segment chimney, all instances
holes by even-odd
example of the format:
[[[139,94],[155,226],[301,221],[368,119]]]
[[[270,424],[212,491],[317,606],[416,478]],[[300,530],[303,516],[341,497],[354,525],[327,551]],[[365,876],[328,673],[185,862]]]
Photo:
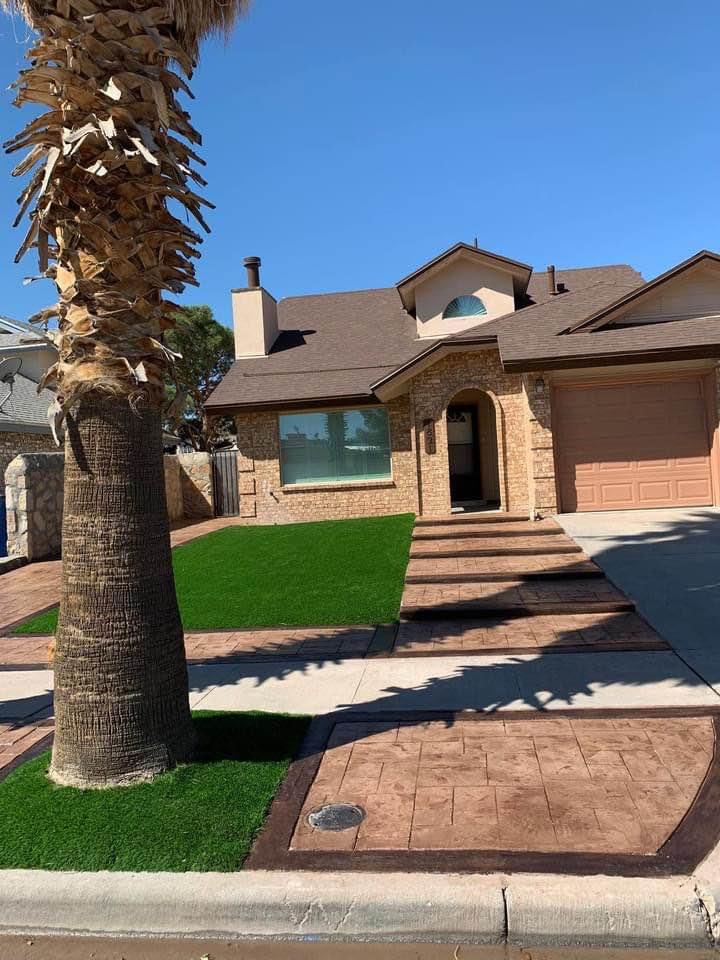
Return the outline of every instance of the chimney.
[[[260,284],[260,271],[261,261],[259,257],[248,257],[243,260],[247,273],[247,287],[232,290],[232,303],[236,359],[265,356],[269,353],[278,335],[277,304],[275,300]]]
[[[251,289],[260,288],[260,274],[261,258],[257,257],[246,257],[243,262],[247,272],[247,287]]]
[[[557,294],[557,290],[555,276],[555,265],[548,265],[547,270],[548,288],[548,292],[553,296]]]

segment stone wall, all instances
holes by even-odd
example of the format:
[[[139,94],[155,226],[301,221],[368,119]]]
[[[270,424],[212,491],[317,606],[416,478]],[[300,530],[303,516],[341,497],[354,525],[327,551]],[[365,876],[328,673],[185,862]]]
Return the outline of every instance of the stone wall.
[[[179,464],[184,512],[184,516],[189,519],[209,518],[214,516],[212,473],[212,465],[209,453],[198,452],[177,455],[177,460]]]
[[[169,520],[172,524],[184,518],[184,503],[180,465],[177,456],[165,455],[164,462],[165,486]]]
[[[60,557],[63,503],[64,453],[24,454],[15,458],[5,472],[5,485],[8,529],[8,555],[34,561]],[[169,518],[172,524],[184,518],[203,518],[213,516],[210,463],[208,453],[164,457],[165,483]]]
[[[237,430],[240,515],[250,523],[285,523],[299,521],[348,518],[418,511],[416,457],[410,399],[406,396],[388,404],[388,413],[392,459],[392,476],[391,480],[282,486],[280,472],[278,416],[276,412],[250,413],[236,417]]]
[[[23,454],[14,459],[5,471],[5,479],[8,537],[8,555],[12,557],[27,557],[30,562],[60,557],[63,504],[64,454],[58,453]]]
[[[11,462],[20,454],[28,453],[51,452],[57,449],[51,435],[38,433],[21,433],[5,431],[0,431],[0,479],[4,476],[5,471]]]

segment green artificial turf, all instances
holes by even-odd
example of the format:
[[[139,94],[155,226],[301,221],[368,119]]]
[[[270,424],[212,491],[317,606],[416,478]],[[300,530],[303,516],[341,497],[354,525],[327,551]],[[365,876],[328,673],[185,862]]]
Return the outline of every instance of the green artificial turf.
[[[173,551],[173,565],[183,624],[186,630],[254,627],[371,624],[393,621],[398,616],[414,518],[412,514],[387,517],[255,527],[228,527],[191,542]],[[40,634],[54,633],[57,622],[56,609],[27,620],[16,632]]]
[[[158,777],[154,782],[127,788],[95,791],[56,787],[46,778],[50,752],[22,765],[0,784],[0,869],[40,869],[64,871],[235,871],[240,867],[266,815],[270,803],[307,729],[309,718],[266,714],[197,712],[195,717],[200,743],[197,761]]]

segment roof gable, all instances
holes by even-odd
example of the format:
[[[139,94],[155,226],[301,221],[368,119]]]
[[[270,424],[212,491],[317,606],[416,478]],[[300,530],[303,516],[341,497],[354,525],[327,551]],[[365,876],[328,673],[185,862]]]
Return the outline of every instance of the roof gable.
[[[532,270],[531,266],[461,242],[449,248],[398,282],[396,286],[404,307],[412,314],[415,308],[415,291],[418,285],[448,267],[451,263],[464,259],[490,266],[508,273],[512,276],[513,287],[517,296],[525,294]]]
[[[720,317],[720,254],[704,250],[622,297],[605,306],[562,332],[569,334],[594,331],[611,328],[631,327],[649,323],[661,323],[689,319],[702,319]]]

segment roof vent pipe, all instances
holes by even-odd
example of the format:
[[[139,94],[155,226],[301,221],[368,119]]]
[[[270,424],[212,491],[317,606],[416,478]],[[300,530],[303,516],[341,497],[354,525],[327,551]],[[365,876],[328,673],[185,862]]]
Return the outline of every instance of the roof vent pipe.
[[[555,276],[555,265],[548,265],[547,270],[548,288],[548,292],[552,295],[556,295],[558,291],[557,290]]]
[[[256,289],[260,287],[260,273],[261,259],[258,257],[246,257],[243,262],[247,272],[247,287],[250,289]]]

